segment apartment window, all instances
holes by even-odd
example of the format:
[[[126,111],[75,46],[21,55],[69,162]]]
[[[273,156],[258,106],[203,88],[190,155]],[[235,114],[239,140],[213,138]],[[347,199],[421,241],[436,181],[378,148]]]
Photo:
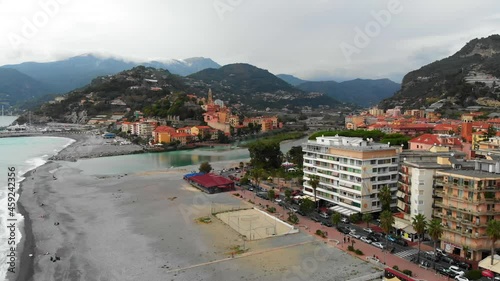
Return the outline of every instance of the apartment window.
[[[374,173],[378,172],[377,171],[377,168],[373,168],[372,171]]]
[[[376,207],[378,202],[372,202],[372,207]]]
[[[419,195],[424,195],[424,190],[419,190]]]
[[[424,185],[424,180],[419,180],[419,185]]]
[[[463,198],[463,190],[458,190],[458,196],[459,198]]]
[[[370,164],[374,165],[372,164],[376,164],[376,160],[372,160],[371,159]]]
[[[424,204],[423,200],[419,200],[419,203],[417,204],[422,205]]]

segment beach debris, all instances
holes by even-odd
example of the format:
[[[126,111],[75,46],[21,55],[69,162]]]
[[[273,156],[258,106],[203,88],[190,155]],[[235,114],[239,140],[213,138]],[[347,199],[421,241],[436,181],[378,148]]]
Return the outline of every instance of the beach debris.
[[[175,197],[169,197],[168,199],[171,201],[175,200],[177,197],[173,196]]]
[[[33,257],[33,254],[29,254],[28,256],[31,257]]]
[[[51,253],[47,252],[43,255],[49,255]]]
[[[59,222],[55,222],[54,225],[56,225],[56,226],[60,224]]]

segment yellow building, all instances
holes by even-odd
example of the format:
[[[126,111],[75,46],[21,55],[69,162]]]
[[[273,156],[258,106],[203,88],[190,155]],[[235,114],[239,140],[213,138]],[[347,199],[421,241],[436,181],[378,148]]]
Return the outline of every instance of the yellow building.
[[[491,241],[486,234],[487,223],[491,220],[500,220],[500,174],[488,172],[491,168],[495,169],[495,164],[491,161],[476,161],[474,170],[461,170],[457,169],[436,171],[436,180],[434,188],[435,200],[434,217],[441,218],[444,232],[441,238],[441,248],[447,252],[474,261],[479,261],[489,255],[491,247]]]

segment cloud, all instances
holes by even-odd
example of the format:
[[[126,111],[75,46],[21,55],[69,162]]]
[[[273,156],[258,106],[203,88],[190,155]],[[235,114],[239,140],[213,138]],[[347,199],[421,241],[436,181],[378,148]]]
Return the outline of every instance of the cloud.
[[[400,0],[377,0],[361,2],[342,0],[193,0],[189,1],[171,0],[151,0],[147,1],[119,0],[98,1],[54,0],[26,1],[0,0],[0,34],[5,37],[0,42],[0,65],[28,61],[46,61],[84,53],[101,53],[138,60],[157,59],[179,59],[196,56],[210,57],[221,64],[247,62],[275,73],[291,73],[306,79],[321,78],[378,78],[387,77],[397,79],[404,73],[457,52],[468,40],[500,32],[500,14],[481,7],[493,7],[497,4],[495,0],[484,0],[479,3],[463,0],[423,1]],[[373,15],[388,10],[388,4],[398,1],[402,12],[392,14],[388,24],[380,23],[380,30],[348,61],[339,45],[343,42],[353,45],[357,30],[364,30],[378,20]],[[23,30],[45,12],[49,20],[43,25],[35,25],[37,30],[31,36],[23,36]],[[17,34],[24,40],[14,48],[8,34]],[[57,12],[45,10],[47,3],[58,4]],[[222,11],[214,8],[216,4],[226,8]]]

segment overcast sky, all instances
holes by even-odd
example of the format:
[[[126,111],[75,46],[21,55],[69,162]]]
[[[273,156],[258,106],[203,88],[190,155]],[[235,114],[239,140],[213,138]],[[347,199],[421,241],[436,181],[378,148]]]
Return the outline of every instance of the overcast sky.
[[[472,1],[468,0],[369,0],[173,0],[0,0],[0,65],[32,61],[51,61],[85,53],[94,53],[141,61],[153,59],[180,59],[199,56],[208,57],[222,65],[237,62],[247,62],[276,74],[283,73],[292,74],[304,79],[379,78],[390,78],[397,82],[409,71],[450,55],[457,51],[471,39],[500,33],[500,13],[497,0]]]

